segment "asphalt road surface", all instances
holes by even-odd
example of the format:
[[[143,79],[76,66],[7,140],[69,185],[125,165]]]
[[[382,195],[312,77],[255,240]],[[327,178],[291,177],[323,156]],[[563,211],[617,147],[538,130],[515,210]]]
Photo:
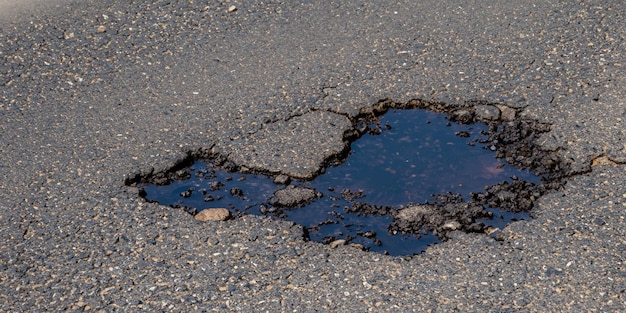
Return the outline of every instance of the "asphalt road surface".
[[[423,311],[498,312],[529,311],[547,312],[626,311],[626,3],[622,1],[286,1],[43,1],[0,2],[0,312],[74,311],[221,312],[400,312]],[[318,243],[302,241],[302,227],[252,215],[224,222],[197,222],[184,212],[142,201],[134,188],[124,186],[125,178],[166,169],[190,154],[220,153],[241,166],[305,177],[317,172],[322,161],[345,148],[343,137],[356,113],[386,97],[400,103],[415,98],[461,106],[469,101],[485,101],[524,109],[520,117],[551,123],[551,131],[540,138],[542,148],[557,151],[575,171],[563,189],[539,198],[533,220],[513,223],[503,231],[503,242],[481,234],[455,233],[452,239],[412,258],[389,257],[344,246],[333,249]]]

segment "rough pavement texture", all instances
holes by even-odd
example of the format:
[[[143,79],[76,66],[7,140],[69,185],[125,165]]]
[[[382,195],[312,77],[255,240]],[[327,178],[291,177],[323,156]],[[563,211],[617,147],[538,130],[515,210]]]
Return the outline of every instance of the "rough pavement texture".
[[[230,1],[152,1],[127,2],[70,1],[47,10],[2,16],[0,36],[0,274],[0,311],[104,310],[109,311],[436,311],[626,311],[625,253],[626,153],[624,126],[626,115],[625,32],[626,6],[623,1],[568,2],[452,1],[400,1],[393,3],[370,3],[318,1]],[[400,102],[420,98],[459,106],[470,100],[504,104],[523,109],[522,115],[552,124],[552,131],[542,137],[542,146],[558,151],[580,174],[571,177],[564,189],[540,198],[532,221],[514,223],[500,233],[499,241],[480,234],[455,234],[453,239],[409,260],[388,257],[344,246],[335,249],[302,240],[302,228],[290,223],[249,216],[219,223],[201,223],[182,211],[143,202],[134,189],[122,185],[127,176],[166,169],[190,153],[216,151],[243,166],[299,176],[313,175],[325,159],[343,152],[342,135],[350,131],[349,118],[385,97]]]

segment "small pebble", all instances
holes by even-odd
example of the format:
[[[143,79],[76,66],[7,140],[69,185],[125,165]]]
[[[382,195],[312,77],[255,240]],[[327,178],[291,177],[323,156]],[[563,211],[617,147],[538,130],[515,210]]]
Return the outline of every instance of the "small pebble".
[[[227,209],[223,208],[209,208],[201,211],[197,213],[194,217],[195,220],[206,222],[204,221],[224,221],[230,218],[230,213]]]
[[[461,226],[461,224],[457,221],[447,221],[442,227],[443,229],[448,230],[456,230],[460,228]]]
[[[365,250],[365,247],[363,245],[356,243],[353,243],[349,244],[349,246],[363,251]]]
[[[346,243],[346,240],[342,239],[338,239],[338,240],[333,241],[329,243],[329,247],[333,249],[337,248],[338,246],[343,245]]]

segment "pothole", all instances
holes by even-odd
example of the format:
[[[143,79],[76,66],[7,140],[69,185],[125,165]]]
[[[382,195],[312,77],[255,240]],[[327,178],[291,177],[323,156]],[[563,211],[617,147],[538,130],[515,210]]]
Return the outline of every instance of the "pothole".
[[[226,208],[234,218],[245,214],[268,215],[298,223],[306,229],[305,238],[336,246],[344,243],[361,249],[395,255],[412,255],[422,252],[430,245],[446,239],[451,231],[482,232],[498,238],[498,230],[511,221],[529,219],[534,201],[547,191],[559,187],[568,167],[553,153],[536,148],[535,139],[549,127],[535,122],[516,119],[517,110],[503,106],[476,104],[461,108],[416,101],[402,104],[384,101],[364,109],[354,123],[354,133],[348,155],[329,165],[315,178],[307,181],[297,180],[283,174],[271,175],[250,172],[217,154],[205,155],[199,160],[188,160],[167,171],[128,179],[127,184],[140,187],[140,193],[145,199],[185,210],[194,215],[207,208]]]

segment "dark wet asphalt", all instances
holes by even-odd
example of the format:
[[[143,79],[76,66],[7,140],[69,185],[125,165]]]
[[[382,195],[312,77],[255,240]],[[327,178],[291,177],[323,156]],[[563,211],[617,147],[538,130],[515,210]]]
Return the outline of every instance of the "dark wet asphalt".
[[[57,1],[60,5],[0,15],[0,261],[1,311],[103,310],[108,311],[460,311],[624,311],[626,306],[626,219],[625,74],[626,4],[622,1],[559,2],[453,1],[374,3],[315,1],[232,1],[227,3],[195,0],[110,3]],[[409,260],[370,254],[346,246],[335,249],[301,240],[301,227],[252,216],[221,223],[199,223],[185,213],[139,200],[135,190],[124,186],[125,177],[166,169],[189,153],[219,152],[242,166],[304,177],[312,176],[327,157],[344,150],[343,133],[350,130],[350,116],[386,97],[399,102],[417,98],[456,104],[479,100],[524,108],[522,116],[550,123],[553,130],[541,138],[542,147],[559,151],[579,174],[572,176],[563,190],[541,197],[533,220],[515,223],[503,230],[503,242],[477,234],[456,234],[453,239]]]

